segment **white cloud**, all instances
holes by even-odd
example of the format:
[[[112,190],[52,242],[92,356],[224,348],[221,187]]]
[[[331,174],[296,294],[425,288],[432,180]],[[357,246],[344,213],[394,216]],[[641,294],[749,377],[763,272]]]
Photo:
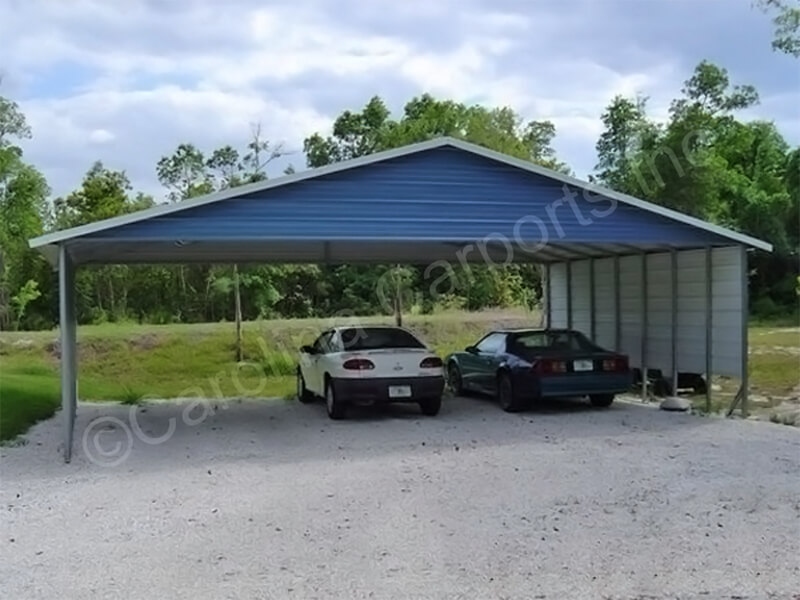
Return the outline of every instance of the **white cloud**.
[[[89,135],[89,141],[95,144],[102,145],[113,141],[116,137],[111,131],[102,128],[98,128],[91,131]]]
[[[602,128],[598,117],[613,95],[650,95],[650,114],[661,119],[689,70],[701,57],[684,58],[681,45],[660,54],[651,48],[657,31],[613,8],[575,0],[567,8],[541,3],[512,3],[501,0],[452,0],[402,2],[355,0],[268,4],[252,0],[230,0],[223,5],[188,0],[115,3],[98,0],[28,2],[13,0],[0,22],[3,51],[4,93],[12,93],[27,114],[36,135],[26,147],[27,157],[43,169],[56,193],[64,193],[77,183],[92,161],[101,159],[113,168],[126,169],[136,187],[160,194],[154,167],[158,158],[188,140],[207,151],[224,143],[245,144],[251,122],[260,121],[266,136],[297,150],[312,131],[329,131],[331,120],[345,108],[359,108],[376,92],[397,108],[411,95],[427,91],[461,101],[513,106],[527,119],[551,119],[559,129],[555,147],[580,176],[586,174],[594,164],[594,144]],[[763,113],[775,109],[799,139],[800,127],[790,119],[799,96],[792,90],[761,105]],[[301,168],[304,158],[295,155],[290,161]]]

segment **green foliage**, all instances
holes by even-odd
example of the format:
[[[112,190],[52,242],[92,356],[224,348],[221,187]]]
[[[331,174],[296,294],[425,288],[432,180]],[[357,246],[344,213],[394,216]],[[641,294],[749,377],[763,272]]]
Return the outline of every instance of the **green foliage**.
[[[568,171],[567,167],[556,159],[551,143],[555,135],[555,126],[549,121],[531,121],[524,123],[521,117],[510,107],[489,108],[477,105],[469,106],[448,100],[438,100],[427,93],[410,100],[405,106],[403,116],[398,120],[393,120],[383,100],[376,96],[370,99],[361,112],[344,111],[334,122],[332,136],[324,138],[317,132],[304,140],[304,149],[309,167],[316,167],[442,136],[456,137],[501,152],[559,170]]]
[[[772,44],[773,49],[800,58],[800,6],[792,6],[792,0],[758,0],[758,4],[766,12],[774,12],[772,21],[775,28],[775,35]]]
[[[30,138],[31,131],[16,104],[0,97],[0,330],[21,324],[24,311],[37,297],[31,297],[29,281],[33,278],[37,282],[46,280],[48,269],[41,255],[28,247],[28,238],[41,234],[49,214],[46,198],[49,191],[42,175],[33,167],[24,163],[22,150],[11,143],[15,139]]]
[[[14,313],[16,329],[18,328],[21,321],[29,304],[41,296],[41,292],[39,291],[37,281],[31,279],[24,284],[11,299],[11,305]]]

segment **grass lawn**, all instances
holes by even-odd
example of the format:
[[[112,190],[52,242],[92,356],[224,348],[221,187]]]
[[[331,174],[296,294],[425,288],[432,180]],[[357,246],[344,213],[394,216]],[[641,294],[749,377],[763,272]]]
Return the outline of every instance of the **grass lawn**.
[[[322,329],[349,322],[326,319],[299,319],[250,322],[244,324],[245,360],[238,365],[234,360],[234,329],[232,323],[220,323],[165,325],[111,324],[79,327],[79,395],[81,400],[133,402],[150,398],[194,397],[289,397],[293,392],[297,347],[312,341]],[[56,331],[0,333],[0,440],[12,439],[37,421],[48,417],[59,407],[58,335]],[[799,383],[800,351],[800,328],[780,328],[759,326],[751,328],[751,382],[754,393],[779,397],[792,393]],[[516,311],[487,311],[478,313],[448,313],[407,317],[404,321],[442,356],[465,347],[490,328],[538,324],[538,314]],[[358,323],[392,323],[391,317],[359,318]],[[730,399],[726,388],[719,396],[720,407]]]

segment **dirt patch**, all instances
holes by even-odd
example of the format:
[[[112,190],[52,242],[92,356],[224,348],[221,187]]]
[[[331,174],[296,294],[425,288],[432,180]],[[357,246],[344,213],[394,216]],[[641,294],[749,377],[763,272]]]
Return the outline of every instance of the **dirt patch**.
[[[162,341],[160,337],[154,334],[143,334],[145,335],[138,336],[128,341],[129,349],[146,351],[151,350],[161,345]]]
[[[79,360],[82,361],[86,360],[91,361],[112,351],[115,346],[114,342],[96,339],[84,341],[78,341],[77,346]],[[57,339],[45,344],[44,349],[48,357],[55,362],[60,361],[61,357],[61,349],[60,340]]]

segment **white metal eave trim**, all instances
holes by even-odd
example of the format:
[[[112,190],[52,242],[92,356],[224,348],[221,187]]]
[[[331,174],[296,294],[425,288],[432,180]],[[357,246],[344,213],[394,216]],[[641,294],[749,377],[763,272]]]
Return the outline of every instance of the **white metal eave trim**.
[[[33,238],[29,242],[30,248],[37,248],[145,220],[232,198],[263,191],[306,180],[441,147],[449,146],[576,187],[715,234],[741,244],[771,252],[772,244],[634,197],[542,167],[531,162],[513,157],[467,142],[449,137],[442,137],[385,151],[270,180],[246,185],[171,204],[161,205],[126,215],[115,217]]]

